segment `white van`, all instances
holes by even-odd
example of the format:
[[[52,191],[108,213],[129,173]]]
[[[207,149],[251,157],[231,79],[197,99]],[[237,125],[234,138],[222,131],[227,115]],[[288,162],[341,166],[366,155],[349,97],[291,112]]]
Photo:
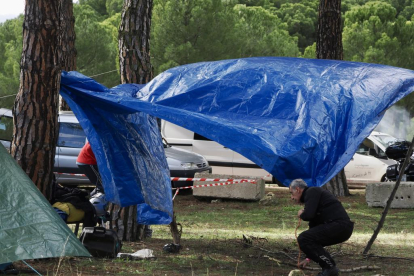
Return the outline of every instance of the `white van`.
[[[276,182],[272,175],[245,157],[222,145],[198,134],[169,122],[162,120],[161,132],[163,137],[167,140],[170,145],[194,152],[202,155],[207,159],[212,169],[212,174],[239,175],[253,177],[264,177],[265,180],[269,182],[271,181]]]
[[[279,182],[272,177],[269,173],[245,157],[216,142],[202,136],[189,130],[176,125],[167,121],[162,120],[161,132],[163,137],[165,137],[170,145],[182,148],[203,155],[207,160],[212,168],[213,174],[220,174],[250,176],[264,177],[268,181],[272,181],[273,184]],[[396,164],[396,161],[387,158],[385,154],[385,148],[390,144],[396,141],[397,139],[387,134],[378,132],[372,132],[370,136],[364,140],[351,160],[344,169],[348,182],[385,181],[385,176],[386,170],[389,165]]]
[[[345,173],[348,181],[351,182],[362,183],[370,181],[371,182],[381,182],[386,181],[386,170],[389,165],[393,165],[397,163],[396,160],[388,159],[385,153],[385,149],[391,144],[397,141],[398,139],[388,134],[374,131],[360,145],[353,157],[345,167]]]

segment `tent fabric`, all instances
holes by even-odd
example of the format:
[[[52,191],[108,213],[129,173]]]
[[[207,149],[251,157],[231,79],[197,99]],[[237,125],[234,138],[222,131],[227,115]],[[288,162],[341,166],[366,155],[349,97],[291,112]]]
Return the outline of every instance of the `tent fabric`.
[[[117,103],[124,98],[132,97],[130,93],[114,89],[110,90],[96,82],[76,72],[67,73],[63,72],[61,82],[61,94],[78,119],[90,143],[96,158],[104,189],[106,200],[119,205],[123,207],[138,204],[138,222],[142,224],[169,224],[172,219],[172,204],[170,176],[161,136],[155,117],[121,105]],[[113,102],[100,100],[100,94],[112,98]],[[146,210],[146,216],[141,215],[142,210]]]
[[[16,162],[9,154],[2,144],[0,144],[0,245],[0,263],[13,262],[18,260],[46,258],[68,256],[83,256],[90,257],[89,253],[60,217],[56,213],[48,202]]]
[[[270,57],[261,57],[198,63],[176,67],[163,72],[143,87],[132,84],[120,85],[104,93],[95,93],[91,90],[75,92],[95,96],[94,101],[121,109],[141,111],[166,120],[186,128],[217,142],[245,156],[275,176],[278,180],[287,185],[294,179],[303,178],[309,186],[322,186],[334,176],[349,162],[359,145],[373,130],[389,107],[414,90],[414,72],[410,70],[382,65],[330,60]]]

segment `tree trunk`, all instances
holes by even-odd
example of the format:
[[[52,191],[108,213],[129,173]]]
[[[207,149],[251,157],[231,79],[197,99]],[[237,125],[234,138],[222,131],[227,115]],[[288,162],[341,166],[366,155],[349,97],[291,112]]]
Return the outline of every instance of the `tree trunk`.
[[[341,0],[320,0],[319,7],[318,30],[316,49],[316,54],[318,59],[328,59],[343,60],[342,32],[341,23]],[[349,191],[344,170],[342,170],[325,185],[327,189],[337,196],[349,196]]]
[[[334,177],[325,185],[326,189],[336,196],[348,196],[350,195],[347,183],[345,173],[343,168],[338,174]]]
[[[119,51],[120,65],[121,83],[133,83],[144,84],[152,80],[153,76],[153,68],[150,61],[150,37],[151,17],[153,2],[152,0],[125,0],[119,32]]]
[[[74,28],[75,20],[73,13],[73,0],[59,0],[60,22],[59,45],[62,51],[60,58],[62,70],[69,71],[67,72],[76,70],[76,57],[77,55],[75,47],[75,41],[76,37]],[[70,108],[63,98],[59,96],[60,100],[60,110],[69,112]]]
[[[341,23],[341,0],[320,0],[319,8],[318,31],[316,49],[318,59],[326,59],[343,60],[342,32]]]
[[[58,44],[59,19],[58,14],[58,2],[51,0],[26,1],[25,16],[23,27],[23,46],[20,75],[20,87],[14,103],[13,122],[14,120],[13,139],[11,145],[11,154],[17,162],[32,180],[45,197],[49,199],[51,183],[52,182],[55,151],[58,134],[57,107],[58,101],[58,92],[60,84],[60,65],[57,55],[60,51]]]
[[[109,210],[111,216],[111,220],[109,226],[109,227],[117,232],[118,237],[124,241],[132,241],[143,240],[144,236],[144,226],[138,225],[136,223],[137,215],[137,211],[136,206],[129,206],[121,209],[119,205],[111,204],[110,203]]]
[[[151,17],[153,2],[152,0],[125,0],[122,13],[121,24],[119,30],[119,53],[120,63],[121,83],[133,83],[144,84],[150,81],[153,77],[153,68],[150,62],[150,35]],[[112,226],[118,232],[118,236],[129,241],[142,240],[144,237],[144,225],[138,225],[136,215],[137,213],[136,206],[130,206],[119,209],[119,206],[114,206],[110,213],[112,222]]]

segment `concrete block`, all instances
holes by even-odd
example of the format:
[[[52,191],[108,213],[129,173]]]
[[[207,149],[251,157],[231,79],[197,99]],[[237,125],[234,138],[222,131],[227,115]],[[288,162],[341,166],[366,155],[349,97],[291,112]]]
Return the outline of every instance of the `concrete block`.
[[[380,183],[371,183],[366,185],[366,201],[369,207],[385,207],[391,193],[395,185],[395,182],[382,182]],[[393,200],[390,208],[414,208],[414,182],[401,182],[399,187]]]
[[[258,184],[246,183],[238,183],[229,185],[221,186],[217,186],[197,188],[193,188],[193,195],[200,197],[223,198],[237,199],[259,201],[265,194],[265,182],[263,178],[241,176],[216,174],[196,173],[194,178],[205,178],[234,179],[255,179]],[[204,181],[194,181],[193,186],[207,184],[216,183],[218,182]]]

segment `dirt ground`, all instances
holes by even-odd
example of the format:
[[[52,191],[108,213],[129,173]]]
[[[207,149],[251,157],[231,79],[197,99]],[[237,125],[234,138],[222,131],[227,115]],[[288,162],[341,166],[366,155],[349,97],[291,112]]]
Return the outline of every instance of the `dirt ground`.
[[[266,275],[287,276],[291,270],[295,268],[299,251],[294,238],[295,220],[277,239],[266,235],[266,225],[258,223],[257,227],[265,229],[261,231],[253,231],[254,228],[232,227],[222,227],[246,234],[223,236],[220,231],[210,236],[201,230],[205,228],[214,232],[217,226],[190,224],[186,223],[187,216],[196,220],[196,216],[203,216],[202,221],[219,215],[222,210],[231,207],[234,212],[239,211],[247,215],[256,215],[255,210],[273,212],[278,212],[280,207],[293,214],[297,210],[289,209],[286,190],[279,190],[274,193],[280,201],[275,207],[260,207],[256,204],[240,202],[224,201],[212,204],[210,200],[206,201],[197,200],[190,194],[178,196],[175,202],[175,210],[183,221],[182,250],[177,254],[166,253],[162,249],[164,245],[171,242],[167,228],[155,227],[153,238],[140,242],[124,242],[122,251],[131,253],[144,248],[152,249],[156,258],[151,260],[137,261],[114,259],[80,258],[71,258],[39,260],[32,260],[26,261],[43,275],[167,275]],[[369,223],[371,228],[376,225],[376,219],[363,220],[360,216],[372,216],[372,214],[362,214],[358,206],[365,206],[365,198],[363,193],[357,191],[354,196],[339,199],[345,205],[349,205],[351,216],[357,217],[355,236],[343,244],[328,248],[342,271],[341,275],[400,275],[405,276],[414,275],[414,246],[411,233],[401,233],[401,238],[394,244],[387,243],[387,238],[378,241],[370,252],[372,256],[363,256],[362,252],[371,233],[365,233],[365,224]],[[397,220],[412,218],[409,210],[392,210],[389,215]],[[319,271],[316,264],[311,263],[311,270],[304,270],[305,275],[316,275]],[[16,262],[15,266],[19,269],[29,269],[23,262]],[[191,228],[196,228],[195,234],[184,234],[191,231]],[[370,212],[381,213],[378,209]],[[230,217],[228,223],[233,223]],[[193,212],[196,205],[197,212]],[[357,271],[345,271],[355,269]]]

